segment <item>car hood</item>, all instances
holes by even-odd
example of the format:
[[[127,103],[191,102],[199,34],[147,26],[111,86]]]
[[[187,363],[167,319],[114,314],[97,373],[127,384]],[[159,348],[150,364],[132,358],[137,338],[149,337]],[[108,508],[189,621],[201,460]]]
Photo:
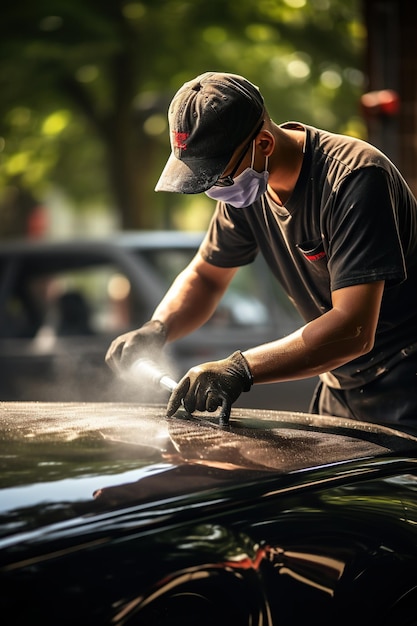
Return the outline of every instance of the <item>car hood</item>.
[[[175,418],[166,419],[164,407],[105,403],[0,403],[0,539],[48,525],[131,506],[144,506],[171,498],[232,487],[272,477],[278,481],[301,473],[305,482],[309,474],[328,471],[332,467],[363,459],[371,460],[401,455],[415,455],[417,439],[390,429],[360,422],[295,413],[246,409],[233,409],[229,427],[221,428],[215,416],[206,414],[194,417],[180,411]]]

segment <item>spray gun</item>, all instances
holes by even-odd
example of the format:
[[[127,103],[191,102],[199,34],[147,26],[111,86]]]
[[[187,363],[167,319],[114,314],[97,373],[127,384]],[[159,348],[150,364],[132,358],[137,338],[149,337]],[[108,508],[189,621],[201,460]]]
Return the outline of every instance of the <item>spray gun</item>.
[[[139,358],[133,363],[129,369],[129,376],[144,383],[151,385],[155,387],[160,386],[172,393],[176,388],[178,383],[174,380],[155,362],[148,358]],[[228,423],[229,417],[223,417],[221,413],[219,424],[224,427],[228,427]],[[182,400],[181,404],[184,406]],[[185,408],[187,414],[189,413]]]
[[[145,382],[155,386],[160,386],[171,392],[176,388],[177,382],[164,372],[156,363],[149,359],[145,358],[140,358],[134,362],[130,368],[129,373],[133,377],[138,378]]]

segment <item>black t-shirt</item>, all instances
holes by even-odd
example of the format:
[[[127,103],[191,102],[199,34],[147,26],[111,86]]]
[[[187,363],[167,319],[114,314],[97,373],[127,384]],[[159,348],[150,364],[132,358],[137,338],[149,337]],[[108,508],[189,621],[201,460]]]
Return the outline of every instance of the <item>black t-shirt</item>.
[[[251,263],[259,252],[263,254],[270,268],[306,322],[316,318],[332,308],[331,292],[347,286],[385,280],[386,284],[374,348],[371,352],[333,371],[335,386],[354,387],[371,380],[404,348],[417,341],[417,202],[401,175],[387,157],[366,142],[350,137],[335,134],[296,123],[288,123],[282,127],[305,128],[306,135],[303,165],[292,195],[284,206],[278,206],[267,193],[258,201],[245,209],[238,209],[222,202],[218,203],[207,234],[200,251],[206,261],[219,267],[234,267]]]

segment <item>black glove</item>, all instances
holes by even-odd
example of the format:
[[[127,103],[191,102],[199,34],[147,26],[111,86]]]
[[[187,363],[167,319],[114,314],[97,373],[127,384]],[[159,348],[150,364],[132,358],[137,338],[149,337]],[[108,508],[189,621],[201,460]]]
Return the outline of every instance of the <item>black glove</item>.
[[[111,344],[107,352],[105,359],[109,367],[118,373],[127,371],[135,360],[142,358],[157,360],[165,343],[167,331],[165,325],[161,322],[157,320],[151,320],[138,329],[124,334],[116,338]]]
[[[186,375],[182,378],[172,393],[167,408],[167,417],[171,417],[178,409],[182,403],[185,409],[191,414],[195,410],[212,412],[221,407],[219,418],[220,424],[228,424],[232,405],[243,391],[249,391],[254,381],[248,364],[241,352],[237,351],[226,359],[218,361],[205,363],[190,369]]]

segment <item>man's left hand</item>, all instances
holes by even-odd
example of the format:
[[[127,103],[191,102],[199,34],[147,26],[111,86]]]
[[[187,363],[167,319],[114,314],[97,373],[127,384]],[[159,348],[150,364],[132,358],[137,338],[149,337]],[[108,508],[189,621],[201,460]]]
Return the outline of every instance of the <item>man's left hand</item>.
[[[191,413],[195,410],[213,412],[221,407],[219,418],[220,424],[228,424],[232,405],[243,391],[249,391],[253,383],[253,378],[248,364],[241,352],[237,351],[227,358],[219,361],[205,363],[192,368],[180,381],[171,395],[167,408],[167,417],[171,417],[178,409],[182,403],[187,412]]]

